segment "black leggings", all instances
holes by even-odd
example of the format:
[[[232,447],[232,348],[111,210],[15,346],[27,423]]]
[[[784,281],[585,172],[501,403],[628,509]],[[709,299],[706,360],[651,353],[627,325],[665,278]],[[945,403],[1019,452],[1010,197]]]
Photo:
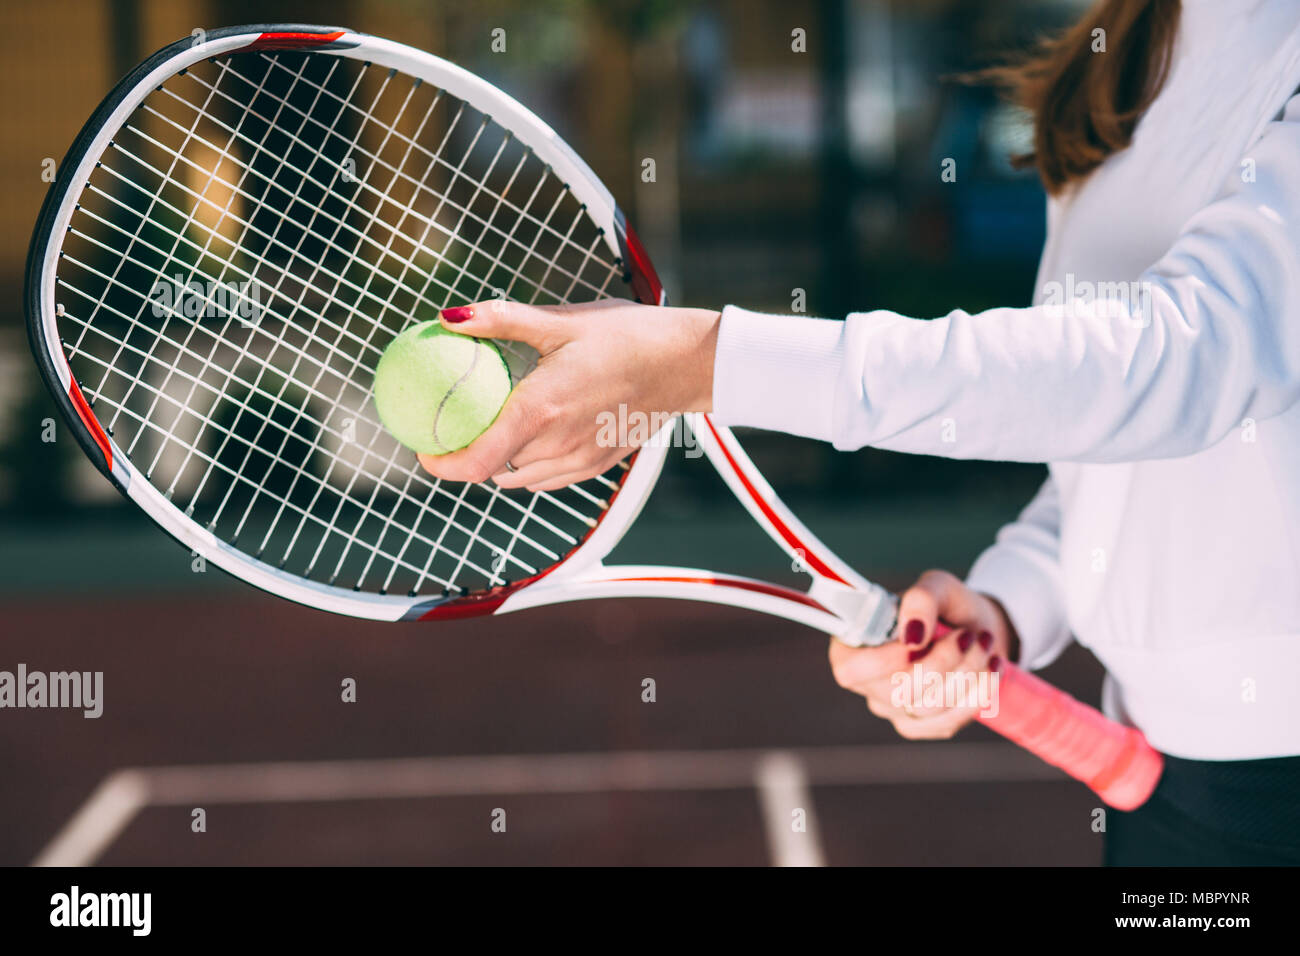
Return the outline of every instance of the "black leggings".
[[[1166,767],[1158,787],[1147,804],[1133,812],[1108,811],[1105,863],[1111,866],[1239,866],[1300,865],[1300,756],[1240,761],[1201,761],[1166,757]]]

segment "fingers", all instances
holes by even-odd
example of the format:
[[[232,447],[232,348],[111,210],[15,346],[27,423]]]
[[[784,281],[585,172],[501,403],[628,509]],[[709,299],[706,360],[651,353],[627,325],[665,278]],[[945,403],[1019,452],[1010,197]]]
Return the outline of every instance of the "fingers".
[[[650,307],[612,300],[565,306],[536,306],[502,300],[489,300],[442,310],[441,321],[448,330],[478,337],[520,341],[535,347],[541,356],[535,368],[515,386],[495,423],[466,449],[444,456],[420,456],[420,463],[429,473],[446,480],[478,483],[493,478],[503,488],[553,489],[598,475],[628,453],[602,438],[606,409],[642,400],[644,391],[655,392],[659,367],[645,361],[646,354],[659,354],[662,336],[616,335],[619,321],[631,330],[651,327],[634,319]],[[625,344],[621,362],[608,360],[611,341]],[[629,382],[630,369],[642,369],[644,381]],[[634,318],[618,317],[631,308]]]
[[[531,491],[552,491],[585,481],[602,474],[612,466],[612,462],[607,465],[595,465],[583,470],[570,472],[539,480],[529,482],[524,486]]]
[[[535,491],[554,490],[594,477],[608,470],[634,450],[628,447],[583,446],[567,454],[545,456],[545,445],[535,440],[541,413],[534,409],[526,383],[516,389],[493,425],[467,448],[443,456],[419,455],[420,464],[432,475],[446,480],[466,482],[483,482],[490,479],[503,488],[528,488]]]
[[[910,739],[945,739],[973,720],[987,703],[987,683],[982,683],[981,673],[989,668],[994,642],[990,632],[961,629],[936,638],[920,652],[898,641],[875,648],[851,648],[832,640],[828,653],[836,683],[865,697],[871,713],[890,721],[901,736]],[[933,680],[937,673],[943,680]]]
[[[928,717],[946,713],[955,709],[966,710],[972,705],[980,703],[979,674],[987,668],[993,642],[990,633],[962,629],[935,640],[924,657],[921,673],[936,672],[945,677],[942,699],[934,699],[934,694],[923,693],[924,687],[912,687],[908,715],[914,717]]]
[[[486,481],[495,474],[505,471],[506,461],[530,440],[532,431],[522,403],[513,400],[513,395],[506,403],[496,421],[468,447],[446,455],[435,456],[419,454],[419,461],[426,471],[438,478],[453,481],[480,483]]]
[[[441,314],[443,325],[450,331],[481,338],[495,338],[524,342],[534,347],[543,355],[552,352],[567,340],[568,332],[565,313],[572,310],[562,307],[541,307],[499,299],[492,299],[467,305],[442,309]]]
[[[919,649],[930,643],[934,637],[940,608],[946,598],[950,599],[952,589],[960,584],[953,575],[941,571],[928,571],[900,597],[898,615],[900,635],[903,642],[914,649]]]
[[[887,683],[895,673],[907,666],[906,654],[899,642],[891,642],[878,647],[854,648],[832,638],[829,648],[828,655],[834,680],[843,688],[865,695],[876,685],[883,681]]]
[[[923,740],[948,739],[973,720],[979,709],[971,708],[952,708],[931,716],[917,717],[904,716],[890,720],[898,734],[908,740]]]
[[[900,598],[898,615],[899,639],[914,650],[923,650],[938,636],[941,624],[951,628],[966,628],[976,631],[989,628],[991,623],[987,618],[985,603],[957,577],[945,571],[932,570],[924,573]]]
[[[513,472],[507,471],[493,476],[493,480],[502,488],[524,487],[536,491],[552,490],[582,481],[602,474],[631,452],[631,448],[597,449],[604,454],[593,455],[592,450],[584,448],[560,458],[535,461],[518,468]],[[526,456],[528,449],[524,449],[520,456]]]

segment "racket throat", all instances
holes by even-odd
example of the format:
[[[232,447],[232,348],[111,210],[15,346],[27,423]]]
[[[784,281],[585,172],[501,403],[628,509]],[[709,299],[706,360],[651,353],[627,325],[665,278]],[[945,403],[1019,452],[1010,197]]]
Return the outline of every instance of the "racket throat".
[[[897,612],[897,601],[893,594],[878,585],[868,582],[865,587],[850,587],[826,578],[817,577],[809,591],[809,596],[844,620],[846,628],[844,633],[835,635],[843,643],[856,647],[881,645],[891,639]]]

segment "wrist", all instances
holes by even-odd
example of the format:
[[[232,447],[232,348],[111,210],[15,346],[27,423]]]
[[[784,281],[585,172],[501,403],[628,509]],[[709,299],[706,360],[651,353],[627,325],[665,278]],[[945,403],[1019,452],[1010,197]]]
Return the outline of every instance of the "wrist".
[[[685,366],[689,371],[687,377],[691,387],[682,411],[708,413],[713,409],[713,385],[719,326],[721,318],[721,312],[705,309],[689,309],[686,316],[689,333]]]

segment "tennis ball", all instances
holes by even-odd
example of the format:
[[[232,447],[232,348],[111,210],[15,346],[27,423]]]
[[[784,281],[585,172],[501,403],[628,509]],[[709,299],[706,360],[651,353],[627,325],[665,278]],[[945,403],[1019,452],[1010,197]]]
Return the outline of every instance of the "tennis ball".
[[[411,326],[393,339],[380,358],[374,374],[373,393],[376,410],[385,428],[402,444],[419,453],[441,455],[466,447],[493,423],[511,390],[510,374],[499,348],[492,342],[450,332],[435,319]]]

